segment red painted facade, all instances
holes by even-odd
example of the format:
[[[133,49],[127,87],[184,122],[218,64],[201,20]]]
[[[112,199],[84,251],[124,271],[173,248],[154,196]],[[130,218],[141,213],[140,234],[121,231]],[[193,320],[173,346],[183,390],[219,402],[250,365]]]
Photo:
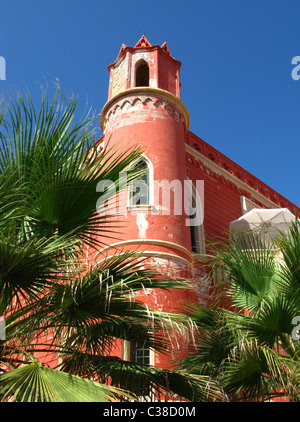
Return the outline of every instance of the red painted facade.
[[[167,44],[152,46],[144,35],[134,47],[128,47],[123,44],[115,62],[108,67],[110,73],[108,101],[103,108],[100,122],[105,141],[113,145],[118,144],[120,148],[138,144],[143,150],[149,173],[148,187],[148,202],[139,206],[132,206],[130,193],[125,193],[122,200],[123,206],[121,215],[113,217],[113,223],[122,222],[123,228],[118,235],[112,248],[108,248],[99,253],[99,259],[120,247],[147,249],[145,253],[154,265],[163,265],[165,269],[178,268],[179,274],[194,277],[196,288],[194,293],[184,293],[179,296],[156,293],[149,298],[149,304],[159,306],[168,312],[176,309],[180,301],[201,300],[206,292],[201,275],[201,264],[205,251],[205,243],[215,237],[225,236],[229,229],[229,223],[242,215],[250,207],[258,206],[264,208],[288,208],[293,212],[297,208],[286,199],[191,132],[189,130],[189,113],[180,98],[180,62],[171,57]],[[196,250],[192,248],[191,230],[187,223],[189,217],[186,211],[187,192],[184,188],[185,180],[191,180],[196,188],[198,181],[203,181],[199,195],[204,221],[194,229],[197,243]],[[152,356],[152,363],[156,366],[168,366],[168,361],[158,356]],[[182,206],[181,215],[172,199],[173,194]],[[167,191],[171,195],[170,206],[164,200]],[[182,186],[181,194],[177,187]]]

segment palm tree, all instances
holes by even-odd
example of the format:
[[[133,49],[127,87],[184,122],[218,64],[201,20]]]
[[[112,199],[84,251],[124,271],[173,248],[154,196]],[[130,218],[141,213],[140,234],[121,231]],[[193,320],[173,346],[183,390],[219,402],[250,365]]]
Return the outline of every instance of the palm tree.
[[[212,277],[218,274],[218,281],[215,281],[213,301],[206,307],[197,307],[190,309],[191,315],[199,330],[199,340],[196,348],[181,362],[182,368],[196,374],[209,375],[222,387],[230,401],[259,401],[278,400],[299,401],[300,393],[299,371],[300,367],[300,346],[298,333],[300,310],[300,239],[299,224],[295,223],[287,236],[282,235],[269,250],[263,247],[258,236],[247,236],[231,237],[229,242],[224,241],[214,247],[214,252],[209,265],[209,270]],[[253,244],[251,249],[246,245]],[[298,322],[298,327],[294,324]]]
[[[120,191],[124,184],[119,175],[126,172],[126,184],[142,174],[131,165],[140,157],[141,151],[133,148],[121,152],[97,141],[93,128],[94,119],[85,117],[78,123],[74,122],[76,105],[76,99],[66,99],[58,88],[51,102],[47,89],[42,91],[41,107],[37,111],[29,94],[10,98],[8,102],[3,102],[0,117],[0,237],[0,314],[6,317],[6,339],[0,342],[0,378],[2,399],[21,401],[98,401],[135,398],[143,394],[151,388],[158,392],[162,390],[193,400],[214,400],[223,397],[219,387],[207,377],[189,376],[181,371],[157,369],[128,362],[111,355],[118,339],[135,342],[163,353],[169,344],[175,326],[186,331],[187,317],[177,314],[173,315],[149,309],[139,298],[145,289],[188,288],[186,281],[173,279],[147,266],[140,253],[128,251],[94,263],[86,259],[87,251],[103,249],[103,240],[113,237],[118,228],[107,225],[105,213],[95,210],[100,197],[102,204]],[[115,189],[97,193],[96,185],[103,180],[109,180]],[[53,363],[38,359],[41,355],[55,357]]]

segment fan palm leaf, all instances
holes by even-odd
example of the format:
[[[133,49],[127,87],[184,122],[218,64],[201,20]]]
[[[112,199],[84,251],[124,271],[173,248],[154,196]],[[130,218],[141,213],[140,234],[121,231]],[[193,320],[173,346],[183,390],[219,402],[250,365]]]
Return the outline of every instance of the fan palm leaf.
[[[96,242],[97,234],[106,234],[102,223],[105,216],[96,211],[96,203],[104,192],[97,192],[97,183],[102,180],[109,180],[114,187],[116,195],[120,188],[120,174],[126,171],[127,183],[139,173],[130,164],[140,156],[140,151],[133,148],[120,152],[117,147],[113,149],[98,142],[93,129],[94,118],[84,118],[80,123],[74,123],[76,99],[65,99],[58,89],[51,103],[48,97],[48,89],[42,93],[41,107],[36,113],[30,94],[24,98],[20,95],[6,103],[3,112],[5,117],[0,128],[1,151],[0,156],[0,185],[5,181],[7,187],[11,189],[19,188],[19,200],[23,207],[19,230],[24,236],[39,237],[48,237],[68,234],[85,242]],[[14,202],[11,207],[16,207]]]
[[[9,399],[10,401],[25,402],[99,402],[116,401],[120,396],[128,398],[133,397],[122,391],[91,380],[82,378],[62,371],[59,371],[43,366],[35,358],[33,362],[0,375],[1,389],[2,400]]]
[[[221,268],[223,277],[216,285],[216,294],[213,301],[204,308],[197,306],[191,310],[191,317],[197,326],[199,335],[196,347],[192,349],[189,356],[182,360],[181,366],[198,374],[208,374],[218,381],[231,400],[253,400],[264,401],[283,397],[293,401],[299,401],[299,384],[300,344],[292,338],[293,319],[300,314],[299,275],[299,254],[300,246],[299,223],[291,227],[289,234],[278,238],[272,249],[267,249],[261,245],[259,237],[253,236],[246,240],[246,236],[230,238],[230,242],[225,242],[215,246],[215,255],[212,260],[212,275],[217,268]]]

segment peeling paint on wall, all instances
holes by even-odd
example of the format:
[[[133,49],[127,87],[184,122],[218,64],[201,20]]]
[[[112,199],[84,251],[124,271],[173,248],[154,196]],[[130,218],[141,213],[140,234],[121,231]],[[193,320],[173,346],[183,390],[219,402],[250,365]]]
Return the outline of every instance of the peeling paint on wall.
[[[125,61],[124,61],[114,70],[113,74],[112,83],[112,96],[116,95],[121,92],[125,91],[125,86],[126,76],[127,70]]]
[[[147,237],[148,222],[147,215],[142,213],[138,213],[136,218],[136,222],[139,232],[139,238],[144,239]]]

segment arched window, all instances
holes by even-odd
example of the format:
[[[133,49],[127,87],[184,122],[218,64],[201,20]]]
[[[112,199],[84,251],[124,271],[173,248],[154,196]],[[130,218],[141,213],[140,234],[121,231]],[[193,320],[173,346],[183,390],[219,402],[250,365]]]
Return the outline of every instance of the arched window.
[[[140,61],[136,69],[136,87],[143,86],[149,86],[149,67],[146,61],[142,60],[143,61]]]
[[[191,246],[192,252],[199,254],[205,254],[205,239],[203,217],[203,212],[201,200],[199,195],[194,185],[190,181],[189,185],[189,219],[188,224],[190,228]]]
[[[150,163],[145,158],[141,158],[141,159],[137,161],[134,168],[141,172],[141,176],[137,179],[132,182],[130,192],[130,207],[136,207],[149,206],[151,203],[151,183],[152,179]]]

